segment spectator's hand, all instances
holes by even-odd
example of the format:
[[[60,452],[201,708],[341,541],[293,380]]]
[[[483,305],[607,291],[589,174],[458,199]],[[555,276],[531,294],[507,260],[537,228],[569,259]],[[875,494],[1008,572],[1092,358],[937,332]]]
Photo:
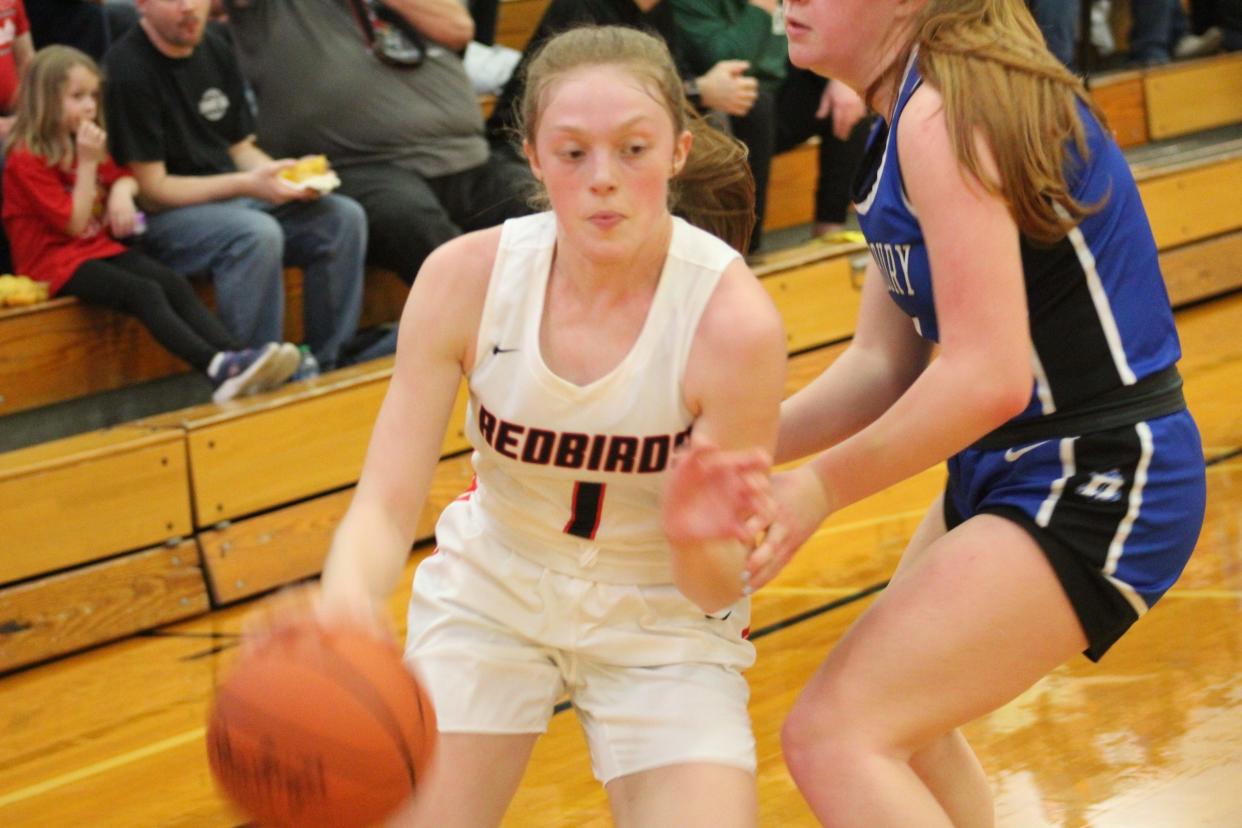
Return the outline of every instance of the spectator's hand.
[[[718,110],[732,116],[744,116],[750,111],[758,95],[758,80],[743,73],[750,67],[749,61],[737,60],[723,60],[715,64],[698,82],[702,103],[706,108]]]
[[[750,4],[759,8],[771,15],[775,15],[778,4],[778,0],[749,0]]]
[[[109,195],[107,206],[107,223],[112,236],[117,239],[126,239],[134,234],[136,220],[137,208],[132,195],[114,186]]]
[[[281,159],[260,164],[247,172],[251,179],[249,190],[253,197],[275,204],[282,204],[297,200],[309,201],[318,197],[318,193],[313,190],[294,186],[280,177],[279,173],[295,165],[296,159]]]
[[[847,140],[855,126],[866,114],[866,106],[859,95],[847,85],[831,79],[826,85],[821,97],[820,104],[816,112],[816,118],[822,120],[831,116],[833,135],[842,141]]]
[[[808,465],[774,475],[771,480],[772,494],[776,502],[776,518],[768,527],[764,538],[747,558],[746,570],[749,574],[748,584],[752,590],[756,590],[773,579],[832,512],[831,504],[818,475]]]
[[[80,164],[84,162],[99,165],[106,157],[106,146],[107,136],[104,130],[92,121],[83,121],[80,125],[75,136],[77,157]]]

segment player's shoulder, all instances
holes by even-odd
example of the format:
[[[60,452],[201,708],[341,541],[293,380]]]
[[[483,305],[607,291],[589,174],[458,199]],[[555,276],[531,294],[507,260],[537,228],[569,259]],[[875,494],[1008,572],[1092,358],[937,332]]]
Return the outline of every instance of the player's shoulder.
[[[454,284],[462,290],[481,281],[484,285],[494,266],[503,230],[503,225],[463,234],[450,240],[433,250],[424,262],[416,281],[427,280],[438,283],[443,282],[450,291]]]
[[[770,296],[744,260],[738,256],[726,266],[700,321],[697,337],[713,351],[747,350],[777,343],[783,352],[785,345],[785,335],[781,316]]]
[[[940,91],[928,83],[924,81],[913,91],[905,104],[897,121],[897,136],[899,149],[918,151],[926,140],[935,140],[939,143],[948,139],[948,124],[944,99]]]

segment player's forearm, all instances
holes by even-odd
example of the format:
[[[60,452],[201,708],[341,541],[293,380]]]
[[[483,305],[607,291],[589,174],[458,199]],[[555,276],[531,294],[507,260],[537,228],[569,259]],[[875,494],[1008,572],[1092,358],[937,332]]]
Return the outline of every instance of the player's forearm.
[[[834,511],[915,475],[955,454],[1021,412],[1028,401],[1032,380],[1018,372],[1003,373],[985,356],[954,362],[939,357],[886,412],[867,427],[813,459],[810,464],[819,477]]]
[[[861,430],[881,416],[903,393],[917,374],[918,366],[898,371],[879,356],[851,346],[824,373],[783,402],[775,460],[778,464],[792,461],[827,449]]]
[[[339,527],[323,570],[323,588],[326,597],[345,600],[364,599],[374,606],[381,606],[396,585],[412,544],[412,532],[390,517],[378,504],[356,497]]]
[[[671,553],[675,585],[684,595],[706,612],[715,612],[733,604],[742,596],[744,584],[742,577],[746,553],[741,543],[729,540],[673,547]]]

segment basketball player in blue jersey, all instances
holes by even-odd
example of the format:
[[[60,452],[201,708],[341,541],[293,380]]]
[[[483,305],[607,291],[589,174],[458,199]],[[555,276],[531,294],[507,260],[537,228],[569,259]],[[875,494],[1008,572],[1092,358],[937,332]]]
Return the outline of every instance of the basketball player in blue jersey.
[[[422,267],[404,312],[394,375],[377,421],[354,499],[339,528],[324,571],[319,612],[326,617],[376,617],[407,559],[460,381],[466,378],[476,484],[443,512],[436,528],[438,551],[419,564],[409,610],[407,656],[431,692],[441,733],[432,768],[397,824],[441,827],[498,825],[558,700],[567,693],[586,733],[595,774],[606,786],[615,820],[620,826],[752,826],[756,823],[755,759],[743,669],[753,661],[742,575],[747,547],[740,542],[670,545],[661,528],[660,492],[675,449],[693,432],[745,457],[763,484],[746,490],[760,499],[775,439],[784,377],[785,341],[778,312],[739,255],[753,220],[753,188],[741,146],[691,118],[678,75],[662,41],[636,30],[606,27],[574,30],[552,39],[530,65],[522,111],[526,153],[553,209],[453,240],[435,251]],[[733,247],[670,213],[670,186],[678,209],[709,223],[732,214]]]
[[[854,340],[832,367],[783,405],[776,460],[812,459],[772,481],[780,515],[747,563],[756,588],[770,579],[830,513],[948,459],[948,484],[915,533],[890,585],[836,646],[795,704],[783,731],[784,758],[818,819],[832,826],[991,826],[995,816],[986,777],[957,727],[1008,702],[1077,651],[1097,660],[1177,580],[1195,544],[1205,511],[1203,451],[1175,367],[1180,351],[1153,238],[1127,164],[1075,79],[1048,53],[1023,0],[784,0],[792,62],[852,85],[880,115],[854,195],[871,254]],[[702,537],[681,523],[688,519],[675,475],[669,487],[667,526],[674,537]]]

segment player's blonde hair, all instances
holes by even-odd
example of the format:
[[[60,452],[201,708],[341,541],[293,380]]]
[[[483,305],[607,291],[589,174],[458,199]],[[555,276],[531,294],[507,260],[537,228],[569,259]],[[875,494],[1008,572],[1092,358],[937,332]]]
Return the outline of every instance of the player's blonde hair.
[[[72,143],[65,145],[62,133],[62,102],[70,71],[77,66],[85,67],[97,78],[102,79],[102,74],[98,66],[90,56],[72,47],[61,45],[49,45],[37,51],[22,73],[14,122],[5,145],[6,152],[16,146],[23,147],[46,160],[49,165],[59,165],[72,150]],[[102,104],[96,108],[96,122],[103,128],[104,119]]]
[[[1021,232],[1039,242],[1055,242],[1101,205],[1085,205],[1074,199],[1067,182],[1068,141],[1072,138],[1081,158],[1087,158],[1086,132],[1077,106],[1081,100],[1104,125],[1103,116],[1094,108],[1082,83],[1049,52],[1024,0],[928,0],[914,22],[914,35],[905,56],[867,90],[869,100],[883,84],[892,84],[895,97],[910,51],[917,47],[919,72],[942,95],[950,140],[961,165],[994,194],[1004,198]],[[998,176],[987,175],[979,160],[975,139],[977,133],[986,139],[997,164]]]
[[[568,30],[547,40],[527,66],[524,93],[518,107],[517,132],[532,145],[548,90],[561,76],[585,66],[613,66],[632,75],[655,93],[672,120],[675,136],[688,129],[693,135],[693,146],[683,170],[670,182],[670,209],[690,222],[720,237],[740,252],[746,252],[754,223],[755,186],[746,159],[746,148],[740,142],[715,129],[690,106],[672,58],[663,40],[637,29],[615,26],[584,26]],[[541,201],[546,207],[546,194]]]

